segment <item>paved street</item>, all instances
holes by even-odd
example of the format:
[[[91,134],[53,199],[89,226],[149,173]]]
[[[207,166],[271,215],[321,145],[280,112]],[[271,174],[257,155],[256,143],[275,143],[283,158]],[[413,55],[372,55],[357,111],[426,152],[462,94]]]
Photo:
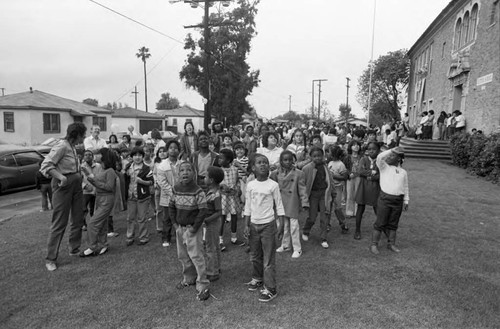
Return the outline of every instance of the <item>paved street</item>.
[[[12,219],[12,218],[21,216],[35,212],[38,212],[41,208],[41,199],[40,192],[34,188],[29,190],[25,190],[14,192],[8,193],[0,196],[0,222],[3,222]]]

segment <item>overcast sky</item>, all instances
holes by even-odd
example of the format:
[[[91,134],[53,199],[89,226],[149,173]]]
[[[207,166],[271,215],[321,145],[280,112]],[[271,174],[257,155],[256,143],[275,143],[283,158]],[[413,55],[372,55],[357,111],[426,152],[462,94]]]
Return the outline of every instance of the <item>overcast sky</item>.
[[[195,9],[184,3],[171,4],[166,0],[100,0],[96,1],[163,33],[159,34],[120,16],[88,0],[0,0],[0,88],[5,88],[6,94],[28,91],[30,86],[37,90],[80,101],[86,98],[97,98],[100,105],[115,101],[134,106],[133,88],[138,87],[138,108],[144,110],[144,87],[142,63],[135,55],[140,47],[147,46],[152,56],[148,61],[148,107],[153,112],[162,92],[166,92],[195,108],[203,109],[202,98],[194,91],[186,88],[179,78],[179,73],[187,54],[183,47],[183,41],[188,31],[182,26],[200,23],[204,12],[201,8]],[[260,115],[270,118],[288,111],[290,94],[292,110],[302,113],[311,105],[311,85],[313,79],[328,79],[322,86],[321,98],[327,101],[332,112],[338,115],[338,106],[346,101],[346,77],[350,78],[349,102],[357,115],[362,114],[361,107],[355,100],[358,78],[370,61],[374,0],[260,0],[256,19],[258,35],[253,39],[249,62],[252,68],[261,70],[260,85],[248,99]],[[450,0],[378,0],[376,11],[374,59],[390,51],[411,47]]]

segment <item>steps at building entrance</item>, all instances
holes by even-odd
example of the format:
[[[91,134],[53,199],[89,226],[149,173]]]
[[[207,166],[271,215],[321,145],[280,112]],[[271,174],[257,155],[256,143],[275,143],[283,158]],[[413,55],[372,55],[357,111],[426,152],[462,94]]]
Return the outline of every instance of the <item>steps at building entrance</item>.
[[[451,156],[450,149],[448,141],[432,140],[417,140],[410,138],[403,137],[400,141],[400,146],[404,147],[405,153],[405,157],[411,158],[434,159],[451,161]]]

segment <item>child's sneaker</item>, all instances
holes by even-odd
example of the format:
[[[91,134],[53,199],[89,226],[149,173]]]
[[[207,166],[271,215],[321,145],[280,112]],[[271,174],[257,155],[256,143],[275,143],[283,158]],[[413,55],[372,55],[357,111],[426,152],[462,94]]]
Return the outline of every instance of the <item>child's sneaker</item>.
[[[272,300],[277,297],[277,293],[276,289],[272,289],[272,290],[265,288],[260,292],[259,301],[262,302],[268,302]]]
[[[171,243],[167,241],[163,241],[165,242],[162,242],[162,246],[164,247],[168,247],[171,246]]]
[[[208,288],[198,292],[197,296],[197,300],[201,301],[205,301],[206,300],[210,297],[210,293]]]
[[[321,246],[326,249],[329,248],[329,245],[327,241],[325,240],[324,239],[321,243]]]
[[[302,251],[301,250],[299,251],[294,251],[291,257],[294,258],[298,258],[302,255]]]
[[[262,287],[263,283],[261,280],[259,280],[252,278],[252,280],[245,284],[248,286],[248,290],[251,291],[255,291]]]
[[[226,246],[222,243],[220,243],[220,248],[221,252],[225,251],[226,250]]]
[[[341,233],[343,234],[347,234],[349,230],[348,226],[346,224],[342,224],[341,227]]]
[[[244,246],[245,244],[245,242],[243,241],[241,241],[237,239],[231,239],[231,243],[234,245],[240,246]]]
[[[280,247],[276,249],[276,252],[280,253],[288,251],[290,248],[285,248],[282,246],[280,246]]]

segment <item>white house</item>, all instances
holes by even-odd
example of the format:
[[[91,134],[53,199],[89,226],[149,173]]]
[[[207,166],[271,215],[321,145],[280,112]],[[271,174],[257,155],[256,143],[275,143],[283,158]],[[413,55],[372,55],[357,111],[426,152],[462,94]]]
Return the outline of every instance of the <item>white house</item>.
[[[36,145],[51,137],[60,137],[66,135],[66,129],[69,124],[75,122],[80,122],[85,123],[89,132],[92,125],[99,125],[101,129],[101,137],[106,138],[109,136],[111,123],[111,111],[89,105],[36,90],[29,89],[30,91],[0,97],[0,115],[3,120],[3,128],[0,132],[0,142],[6,143],[30,145]]]
[[[128,127],[131,125],[134,126],[134,132],[137,132],[141,134],[145,134],[155,128],[159,130],[164,130],[163,115],[156,113],[151,113],[138,110],[128,107],[117,109],[118,110],[113,110],[112,117],[112,123],[111,128],[114,133],[121,132],[126,132]]]
[[[179,108],[167,110],[158,110],[156,114],[163,116],[165,121],[166,130],[172,131],[175,133],[184,133],[184,126],[185,122],[192,122],[194,127],[195,131],[203,130],[204,124],[204,111],[198,110],[190,107],[186,105]],[[214,120],[214,116],[212,116],[212,123]]]

